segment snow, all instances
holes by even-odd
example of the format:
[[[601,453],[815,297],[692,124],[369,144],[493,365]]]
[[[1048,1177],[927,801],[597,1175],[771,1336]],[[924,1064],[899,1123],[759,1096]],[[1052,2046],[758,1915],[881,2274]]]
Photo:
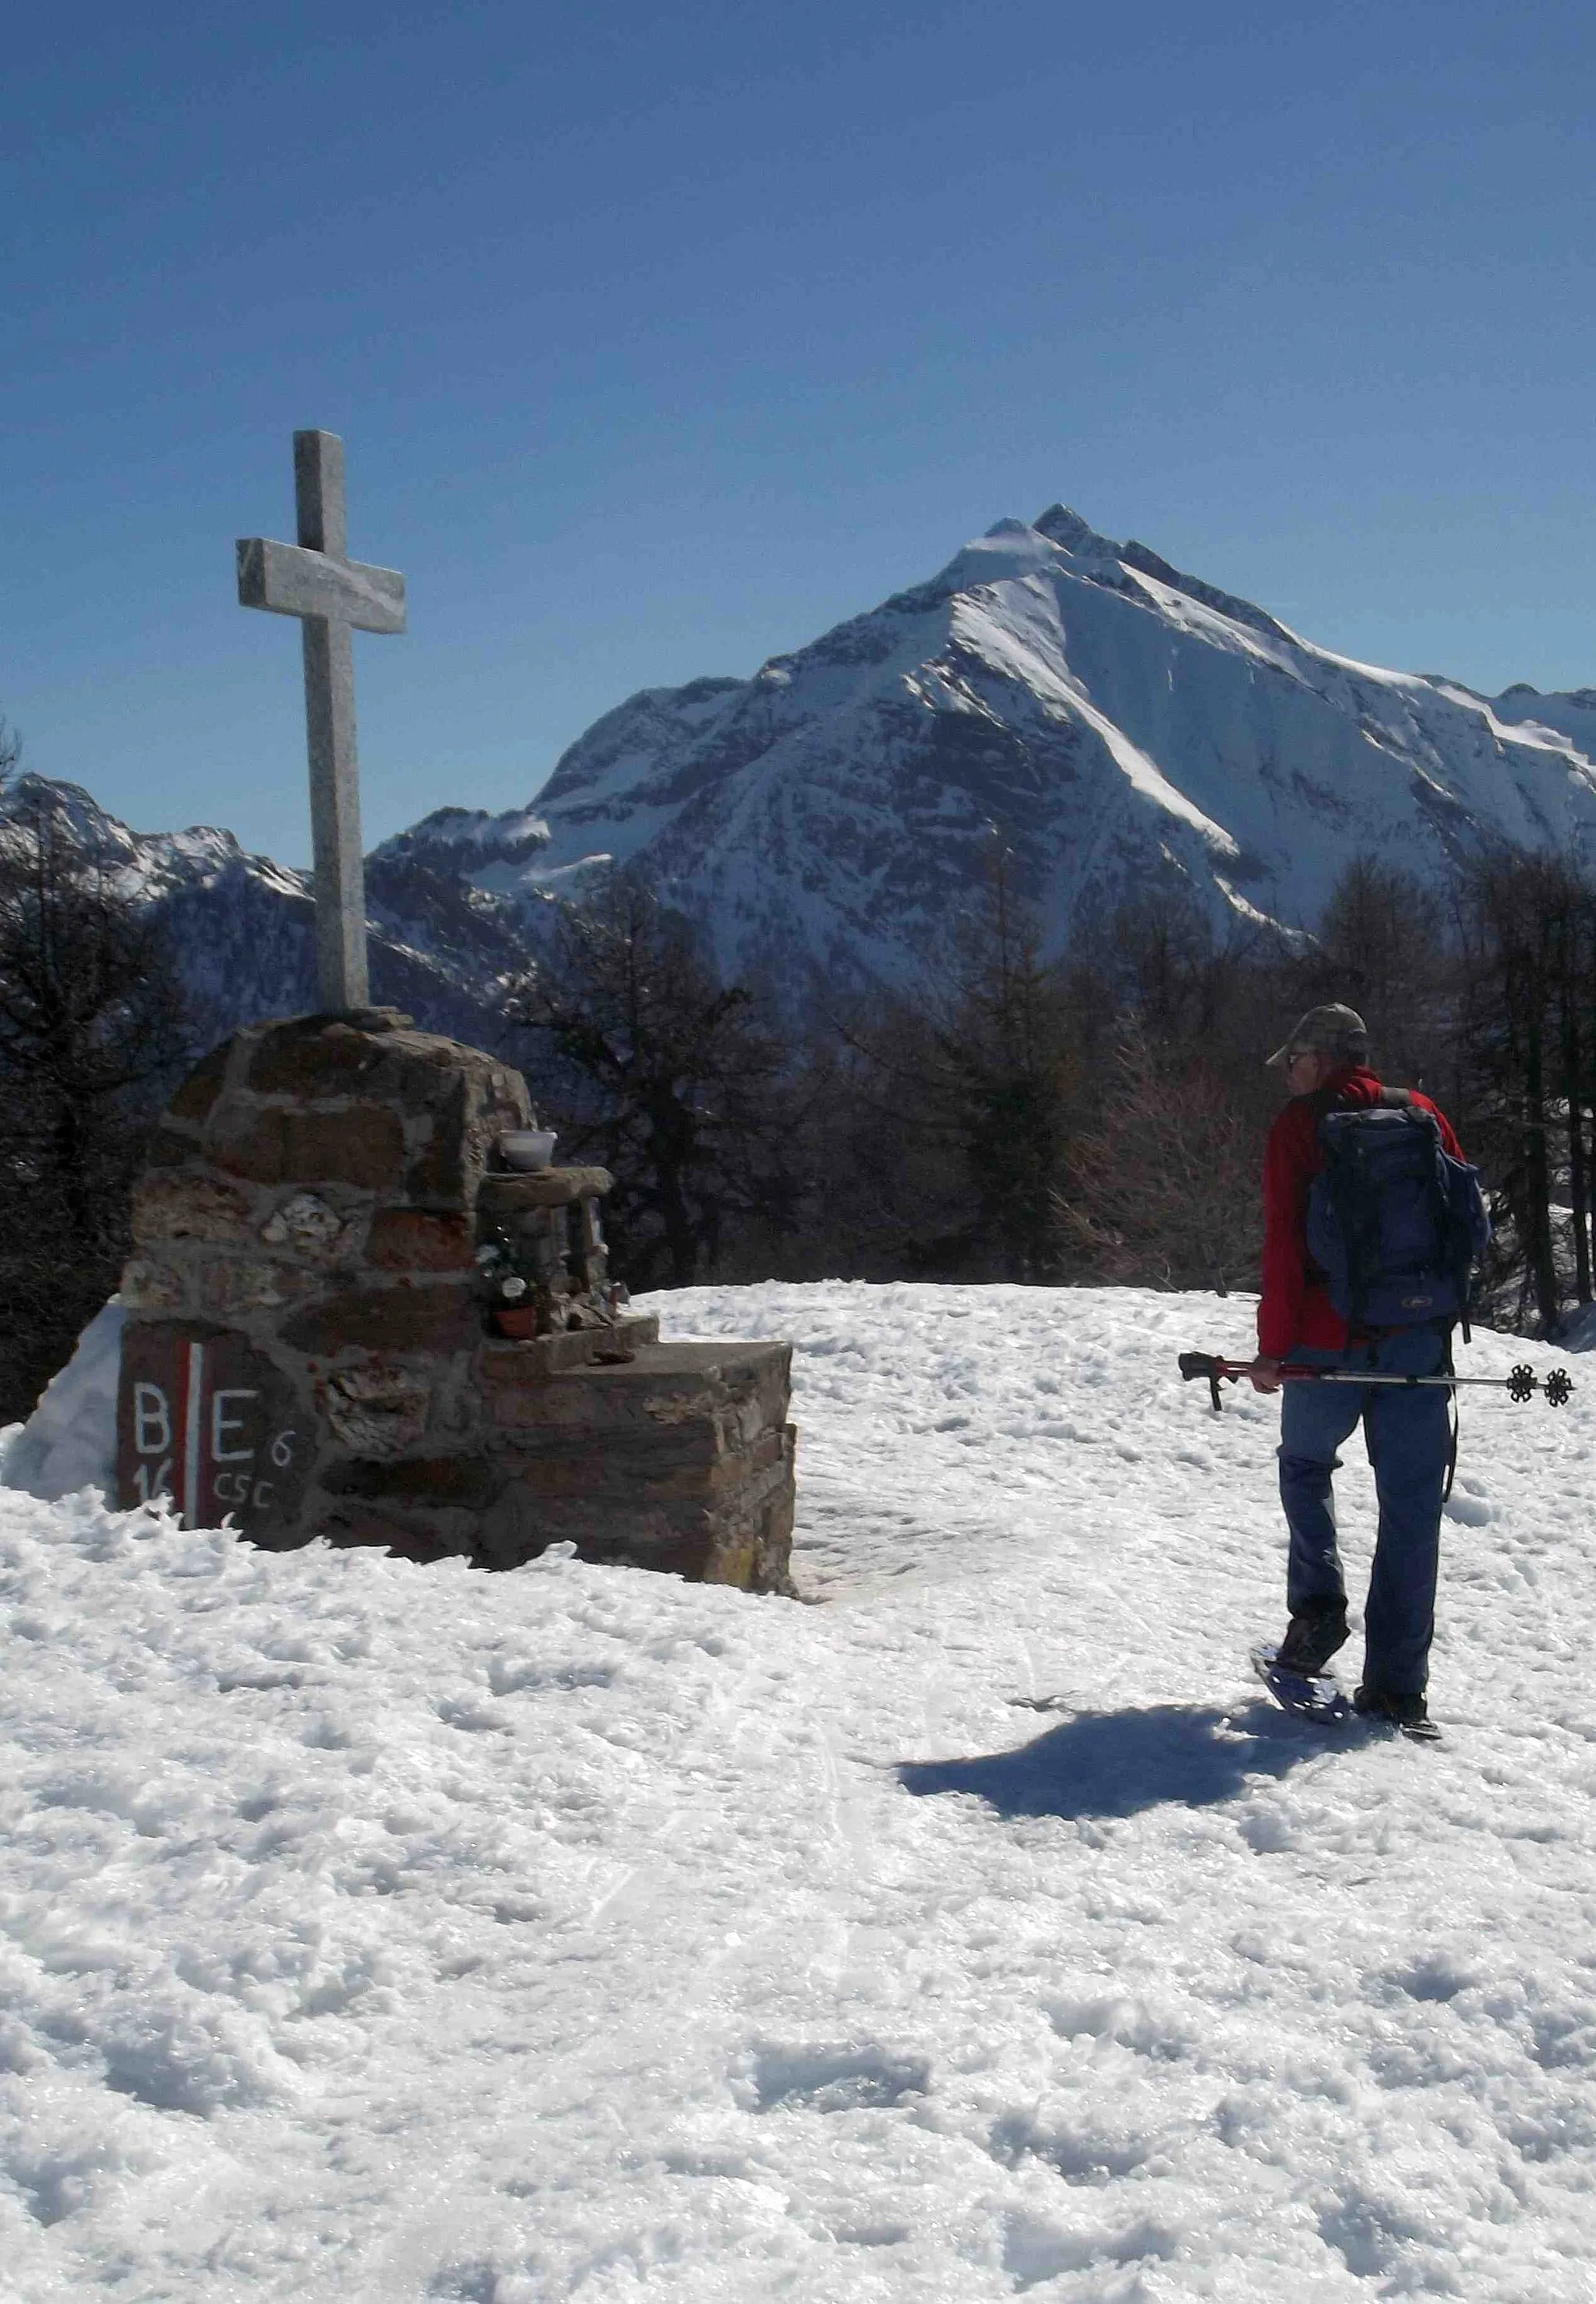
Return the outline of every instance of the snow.
[[[542,816],[529,808],[513,809],[495,815],[481,809],[446,806],[437,809],[416,826],[380,844],[372,853],[378,858],[404,854],[408,843],[418,834],[424,834],[429,845],[437,849],[474,848],[487,840],[505,846],[545,840],[549,828]]]
[[[1016,587],[995,586],[989,602],[960,602],[952,615],[953,632],[1000,671],[1020,679],[1059,715],[1075,714],[1102,739],[1106,752],[1131,789],[1158,809],[1189,825],[1216,854],[1233,859],[1240,853],[1233,837],[1178,792],[1151,759],[1092,704],[1082,687],[1060,664],[1056,669],[1034,643],[1026,610],[1032,604],[1015,597]]]
[[[114,1295],[82,1332],[71,1361],[54,1377],[25,1426],[15,1430],[0,1460],[0,1474],[5,1484],[51,1502],[94,1486],[108,1493],[114,1477],[116,1400],[124,1315],[120,1298]]]
[[[938,593],[956,594],[992,584],[1035,575],[1055,575],[1071,563],[1071,553],[1038,529],[1011,517],[996,522],[987,532],[964,545],[933,581]],[[1091,544],[1102,541],[1089,537],[1082,544],[1089,553]]]
[[[1306,1728],[1268,1706],[1240,1658],[1281,1616],[1273,1404],[1237,1392],[1220,1418],[1174,1368],[1179,1348],[1246,1349],[1253,1308],[1244,1298],[830,1283],[688,1292],[655,1300],[671,1333],[794,1338],[804,1606],[552,1557],[506,1578],[411,1567],[362,1550],[273,1555],[100,1502],[0,1493],[0,1786],[11,1851],[0,1897],[0,2291],[13,2298],[581,2304],[919,2304],[926,2298],[1138,2304],[1443,2295],[1496,2304],[1588,2304],[1596,2223],[1596,1707],[1587,1663],[1596,1581],[1591,1388],[1561,1411],[1468,1394],[1431,1692],[1441,1747]],[[1367,1563],[1369,1475],[1352,1450],[1340,1480],[1348,1554]],[[1490,1375],[1545,1349],[1478,1334],[1464,1366]]]

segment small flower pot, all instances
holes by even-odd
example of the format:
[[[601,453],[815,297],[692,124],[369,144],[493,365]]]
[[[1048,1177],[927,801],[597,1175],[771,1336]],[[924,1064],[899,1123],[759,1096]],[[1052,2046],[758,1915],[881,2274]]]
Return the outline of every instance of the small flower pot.
[[[493,1320],[499,1334],[509,1339],[525,1340],[536,1337],[537,1331],[537,1312],[536,1307],[502,1305],[493,1309]]]

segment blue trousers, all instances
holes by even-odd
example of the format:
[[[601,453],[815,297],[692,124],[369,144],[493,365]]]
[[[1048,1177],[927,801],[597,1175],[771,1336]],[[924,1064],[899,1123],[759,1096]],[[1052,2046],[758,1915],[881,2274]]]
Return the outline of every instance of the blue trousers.
[[[1281,1394],[1280,1492],[1289,1531],[1288,1602],[1292,1614],[1314,1600],[1347,1598],[1338,1546],[1332,1486],[1338,1448],[1364,1419],[1372,1461],[1379,1507],[1378,1535],[1365,1611],[1365,1683],[1398,1693],[1424,1690],[1432,1635],[1442,1499],[1451,1448],[1449,1394],[1444,1388],[1366,1387],[1288,1381]],[[1340,1353],[1300,1346],[1289,1357],[1301,1364],[1406,1374],[1443,1372],[1447,1339],[1430,1328],[1403,1330]]]

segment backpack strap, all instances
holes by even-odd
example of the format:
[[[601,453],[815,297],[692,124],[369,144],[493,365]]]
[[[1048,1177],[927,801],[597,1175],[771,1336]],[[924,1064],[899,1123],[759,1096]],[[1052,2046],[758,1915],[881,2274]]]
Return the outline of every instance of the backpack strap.
[[[1347,1101],[1343,1090],[1332,1088],[1323,1088],[1310,1093],[1308,1099],[1314,1110],[1315,1122],[1331,1111],[1373,1108]],[[1384,1108],[1399,1109],[1413,1107],[1416,1102],[1414,1092],[1405,1088],[1381,1086],[1377,1104]]]
[[[1468,1266],[1466,1258],[1460,1255],[1456,1275],[1462,1308],[1459,1317],[1464,1343],[1472,1342],[1468,1311]],[[1422,1113],[1423,1108],[1416,1105],[1413,1091],[1382,1086],[1380,1098],[1381,1105],[1390,1108],[1409,1108]],[[1449,1498],[1456,1465],[1457,1443],[1457,1393],[1452,1393],[1452,1433],[1451,1453],[1445,1494]],[[1454,1323],[1442,1324],[1447,1345],[1447,1372],[1452,1373],[1451,1342]],[[1444,1233],[1449,1228],[1443,1199],[1439,1212]]]

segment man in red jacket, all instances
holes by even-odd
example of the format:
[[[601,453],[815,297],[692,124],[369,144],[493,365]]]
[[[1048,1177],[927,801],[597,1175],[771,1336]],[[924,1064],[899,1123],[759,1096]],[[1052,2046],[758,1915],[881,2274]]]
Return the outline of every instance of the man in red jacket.
[[[1448,1395],[1443,1387],[1358,1386],[1287,1380],[1283,1387],[1279,1480],[1288,1528],[1288,1600],[1290,1621],[1277,1659],[1287,1669],[1318,1673],[1348,1638],[1346,1590],[1337,1545],[1332,1483],[1338,1448],[1364,1420],[1379,1500],[1379,1530],[1365,1612],[1365,1664],[1354,1701],[1358,1710],[1410,1725],[1427,1718],[1425,1695],[1439,1560],[1440,1519],[1451,1449]],[[1424,1376],[1445,1372],[1449,1353],[1449,1323],[1348,1331],[1307,1252],[1306,1223],[1310,1185],[1325,1163],[1317,1128],[1327,1111],[1379,1105],[1382,1085],[1368,1066],[1368,1032],[1355,1011],[1337,1003],[1309,1011],[1268,1062],[1284,1072],[1289,1098],[1270,1130],[1263,1172],[1265,1232],[1255,1389],[1280,1390],[1279,1362]],[[1449,1124],[1427,1097],[1411,1090],[1411,1103],[1435,1114],[1447,1151],[1463,1156]]]

